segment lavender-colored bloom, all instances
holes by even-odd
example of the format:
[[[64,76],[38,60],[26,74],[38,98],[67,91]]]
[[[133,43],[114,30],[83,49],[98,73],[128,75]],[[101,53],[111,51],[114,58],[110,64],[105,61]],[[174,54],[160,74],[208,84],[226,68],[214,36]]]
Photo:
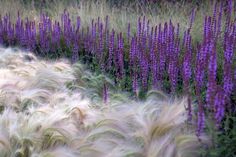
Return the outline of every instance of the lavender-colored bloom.
[[[150,53],[153,48],[154,50],[154,29],[152,26],[151,31],[151,32],[149,36],[148,37],[148,47]]]
[[[36,46],[36,29],[35,22],[33,22],[31,23],[30,34],[29,38],[30,46],[30,50],[33,51],[35,50]]]
[[[212,21],[212,17],[209,16],[207,19],[206,24],[206,37],[205,35],[206,39],[205,37],[205,42],[209,42],[210,38],[211,40],[211,34],[212,36],[211,31],[212,33],[211,28],[212,30],[211,25]]]
[[[96,30],[97,25],[95,22],[95,25],[93,19],[92,21],[92,30],[91,28],[92,34],[92,39],[91,40],[92,44],[91,42],[92,49],[92,53],[93,55],[96,50],[96,32],[97,28]]]
[[[129,65],[131,69],[134,63],[135,51],[135,45],[136,47],[135,43],[136,45],[135,41],[135,37],[134,36],[131,40],[130,50],[129,55]]]
[[[167,52],[167,58],[169,59],[168,62],[168,73],[171,84],[171,91],[174,93],[177,85],[178,69],[178,58],[177,60],[178,54],[178,45],[175,45],[174,36],[174,28],[171,21],[170,20],[169,29],[168,39]]]
[[[141,77],[142,82],[142,86],[144,90],[147,90],[148,88],[148,83],[147,85],[148,79],[148,75],[149,65],[146,57],[144,56],[143,56],[140,62],[141,70],[141,75],[142,79]]]
[[[0,16],[0,44],[3,44],[3,39],[4,41],[3,36],[3,23],[1,15]]]
[[[78,51],[79,51],[78,43],[74,42],[72,52],[72,63],[74,63],[78,61],[79,57]]]
[[[112,32],[109,39],[110,39],[109,46],[109,50],[108,55],[109,53],[108,59],[107,70],[110,70],[111,69],[112,61],[114,50],[114,42],[115,32],[113,29]]]
[[[152,76],[153,80],[152,85],[154,89],[155,87],[155,90],[158,86],[158,66],[156,57],[154,56],[153,62],[151,66],[153,67],[151,67],[152,69]]]
[[[189,29],[191,30],[193,24],[195,19],[196,9],[194,9],[196,8],[192,9],[191,16],[190,15],[190,19],[189,22],[190,20],[189,25]]]
[[[166,52],[165,48],[166,50],[165,35],[166,34],[165,31],[160,33],[160,31],[159,31],[160,37],[159,35],[160,39],[159,39],[161,43],[161,44],[159,52],[159,70],[161,77],[164,72],[165,68],[166,57],[165,50]],[[159,26],[159,30],[161,29],[160,24]]]
[[[196,62],[195,71],[195,78],[196,86],[201,89],[203,86],[204,70],[204,60],[202,58],[205,56],[201,54],[205,53],[203,51],[205,50],[201,50],[204,48],[201,48],[199,53],[198,51],[197,54]]]
[[[232,62],[234,50],[233,51],[234,46],[232,40],[233,42],[233,36],[229,36],[231,37],[228,37],[226,44],[226,47],[224,53],[224,59],[225,63],[223,64],[231,64]]]
[[[191,56],[191,50],[192,52],[191,48],[192,50],[191,45],[192,47],[191,43],[191,39],[190,30],[188,30],[186,34],[186,47],[187,51],[189,51],[190,52],[190,56]]]
[[[119,37],[118,48],[119,52],[118,50],[118,58],[119,72],[119,78],[121,78],[122,80],[124,73],[124,51],[123,53],[124,49],[124,43],[122,35],[122,33],[120,33]]]
[[[191,65],[191,61],[190,54],[188,53],[191,53],[187,51],[185,54],[183,64],[183,81],[185,89],[186,91],[189,85],[191,76],[192,76]]]
[[[104,33],[103,30],[103,25],[101,22],[100,26],[99,39],[99,49],[97,53],[99,54],[97,55],[100,62],[101,63],[103,52],[104,46],[103,33]]]
[[[189,92],[190,80],[192,75],[191,64],[192,58],[190,57],[192,57],[191,53],[191,48],[187,48],[189,47],[187,45],[186,51],[184,55],[182,70],[183,85],[184,85],[185,94],[188,95],[188,109],[187,107],[188,113],[188,120],[191,121],[192,119],[192,113],[191,98]],[[190,36],[190,40],[186,40],[189,41],[191,44],[191,38]]]
[[[224,70],[223,87],[224,91],[227,96],[231,96],[230,95],[233,89],[233,79],[232,72],[233,74],[232,67],[233,50],[233,46],[232,42],[233,38],[232,37],[228,38],[228,39],[226,43],[226,47],[224,53]]]
[[[103,101],[106,105],[108,101],[108,88],[106,84],[107,83],[104,83],[103,90]]]
[[[159,77],[159,64],[158,59],[160,52],[159,54],[159,50],[161,50],[160,36],[159,37],[158,30],[158,26],[156,26],[155,29],[152,45],[151,53],[153,54],[152,65],[150,65],[152,70],[152,85],[154,89],[157,89],[158,85],[158,81],[160,80]]]
[[[114,62],[116,71],[116,75],[118,79],[122,79],[123,77],[124,60],[122,59],[124,59],[123,56],[123,47],[124,49],[123,45],[124,47],[123,42],[122,33],[118,34],[117,35],[117,46],[114,57]]]
[[[44,49],[45,45],[45,35],[43,25],[43,23],[39,23],[39,42],[40,48],[44,53],[45,51]],[[24,38],[22,36],[23,39],[21,39],[21,43],[23,43],[23,42]]]
[[[196,133],[198,137],[200,136],[203,131],[205,124],[205,115],[203,111],[201,110],[199,110],[197,114],[197,129]]]
[[[56,22],[56,20],[53,28],[52,37],[52,43],[53,47],[52,45],[54,52],[56,49],[56,47],[60,46],[60,40],[61,34],[61,30],[59,22]]]
[[[233,86],[233,80],[231,74],[232,73],[227,72],[229,73],[225,72],[224,73],[223,83],[224,81],[223,86],[225,93],[226,94],[228,95],[226,96],[230,96],[231,92],[232,92],[234,84]]]
[[[223,90],[222,89],[218,89],[214,99],[214,108],[215,112],[214,117],[216,121],[216,125],[219,126],[220,123],[224,116],[225,108],[225,95]]]
[[[133,72],[132,79],[132,88],[134,93],[137,93],[138,87],[137,73],[136,70]]]
[[[50,29],[51,25],[50,22],[51,20],[46,15],[42,14],[41,14],[39,26],[39,43],[41,51],[44,55],[48,53],[50,49],[50,35],[51,31],[50,33],[51,27]],[[26,40],[26,37],[23,39]]]
[[[168,68],[168,72],[171,84],[171,91],[174,92],[175,92],[175,91],[177,84],[177,77],[178,73],[176,61],[173,59],[169,62]]]
[[[207,86],[206,97],[207,107],[209,108],[213,106],[214,97],[216,89],[216,80],[217,64],[216,54],[215,50],[214,50],[211,55],[210,58],[208,66],[208,81]]]

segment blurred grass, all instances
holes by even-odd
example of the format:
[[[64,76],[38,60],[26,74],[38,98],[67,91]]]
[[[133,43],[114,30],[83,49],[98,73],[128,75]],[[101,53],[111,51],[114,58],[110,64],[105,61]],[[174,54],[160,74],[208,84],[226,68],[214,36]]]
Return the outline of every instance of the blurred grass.
[[[3,15],[7,13],[11,14],[12,20],[15,20],[17,16],[17,12],[19,11],[23,18],[29,17],[31,19],[39,20],[39,16],[41,12],[45,12],[53,19],[60,21],[60,16],[66,8],[73,20],[75,20],[76,16],[80,16],[82,20],[82,26],[86,27],[91,24],[92,19],[96,19],[98,16],[105,20],[106,15],[109,15],[110,21],[110,28],[114,28],[116,31],[123,32],[127,31],[128,22],[131,24],[131,33],[135,32],[138,18],[141,16],[146,16],[146,18],[150,20],[150,25],[158,25],[159,23],[163,23],[171,19],[174,24],[179,23],[181,28],[180,33],[182,34],[188,28],[189,24],[189,18],[193,8],[196,7],[197,11],[194,25],[193,26],[192,33],[194,37],[193,41],[201,41],[201,34],[203,19],[203,15],[209,15],[213,7],[213,1],[196,1],[181,0],[173,2],[169,1],[164,1],[162,0],[155,3],[147,2],[145,4],[144,0],[119,1],[113,0],[45,0],[0,0],[0,14]]]

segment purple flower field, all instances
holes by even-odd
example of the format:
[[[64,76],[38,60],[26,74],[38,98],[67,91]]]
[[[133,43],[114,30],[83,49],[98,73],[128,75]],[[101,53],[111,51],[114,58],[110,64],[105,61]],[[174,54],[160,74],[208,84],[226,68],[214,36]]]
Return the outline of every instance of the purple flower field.
[[[235,117],[236,93],[236,14],[236,3],[232,0],[215,2],[211,15],[204,15],[202,23],[202,29],[197,31],[202,40],[198,41],[194,40],[193,28],[196,22],[197,9],[193,9],[189,17],[189,22],[187,28],[181,28],[180,23],[174,23],[172,19],[163,23],[157,23],[153,24],[146,16],[140,16],[136,22],[135,31],[131,23],[127,24],[126,31],[120,32],[111,27],[109,14],[105,18],[97,17],[91,20],[88,26],[83,26],[83,18],[79,15],[75,18],[66,9],[61,16],[61,21],[54,20],[45,13],[40,13],[40,19],[36,21],[29,18],[23,18],[19,12],[15,21],[11,19],[12,14],[0,15],[0,45],[6,47],[11,47],[15,46],[32,52],[38,57],[50,59],[57,59],[63,57],[69,58],[72,64],[80,62],[84,64],[94,73],[108,76],[119,90],[130,93],[130,98],[137,100],[145,100],[150,91],[160,91],[171,97],[187,97],[187,102],[185,105],[187,116],[187,122],[190,126],[194,126],[195,134],[199,138],[212,130],[217,134],[217,132],[223,132],[230,135],[228,131],[236,126],[236,122],[227,117]],[[101,88],[101,93],[104,105],[109,104],[109,96],[110,86],[106,83],[102,83]],[[218,144],[214,148],[221,150]]]

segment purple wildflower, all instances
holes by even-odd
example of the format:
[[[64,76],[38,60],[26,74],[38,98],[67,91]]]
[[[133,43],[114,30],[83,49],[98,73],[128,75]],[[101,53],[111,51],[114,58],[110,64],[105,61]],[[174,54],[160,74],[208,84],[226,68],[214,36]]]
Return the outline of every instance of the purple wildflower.
[[[225,95],[223,90],[219,88],[218,89],[215,96],[214,101],[214,108],[215,112],[214,117],[216,121],[216,125],[219,126],[220,123],[224,116],[225,108],[225,97],[224,97]]]
[[[113,29],[109,39],[110,40],[109,45],[108,59],[107,70],[110,70],[111,69],[112,61],[114,50],[114,42],[115,32]]]
[[[200,136],[203,131],[205,124],[205,115],[203,111],[201,109],[199,112],[198,110],[197,117],[197,131],[196,131],[198,138]]]
[[[106,105],[108,101],[108,88],[106,84],[107,83],[104,83],[103,90],[103,101]]]
[[[209,108],[213,106],[214,97],[216,89],[216,80],[217,64],[216,54],[215,50],[214,50],[211,55],[210,58],[208,68],[208,81],[207,86],[206,97],[207,107]]]

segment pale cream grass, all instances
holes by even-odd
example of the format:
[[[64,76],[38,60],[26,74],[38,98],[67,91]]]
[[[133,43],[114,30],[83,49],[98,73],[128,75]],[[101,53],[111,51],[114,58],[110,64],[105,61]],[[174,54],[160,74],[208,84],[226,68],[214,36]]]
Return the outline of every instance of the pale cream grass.
[[[9,49],[0,48],[0,146],[0,157],[6,157],[17,156],[26,157],[30,156],[37,157],[45,157],[49,156],[62,157],[72,157],[76,156],[87,157],[126,157],[130,156],[137,157],[198,157],[197,151],[201,145],[194,133],[193,126],[188,129],[185,123],[187,118],[185,109],[186,103],[186,99],[178,100],[168,99],[164,94],[152,91],[149,93],[149,97],[144,101],[139,101],[128,98],[127,94],[119,91],[109,89],[109,101],[106,105],[102,103],[102,86],[105,81],[110,84],[113,89],[116,89],[110,80],[102,76],[95,76],[89,72],[80,64],[76,64],[72,67],[66,60],[52,61],[46,61],[40,60],[30,53],[15,49],[7,48]],[[203,142],[208,141],[203,135]]]

